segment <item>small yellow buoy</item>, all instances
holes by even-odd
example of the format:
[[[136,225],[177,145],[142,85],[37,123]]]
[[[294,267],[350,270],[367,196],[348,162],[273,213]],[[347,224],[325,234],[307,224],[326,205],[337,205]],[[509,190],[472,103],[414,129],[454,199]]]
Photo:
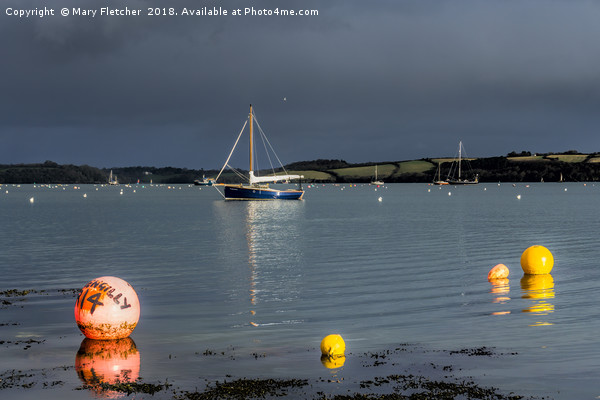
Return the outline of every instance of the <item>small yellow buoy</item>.
[[[520,260],[521,266],[525,274],[547,274],[551,272],[554,264],[554,259],[552,254],[545,246],[535,245],[526,249],[523,253]]]
[[[332,334],[325,337],[322,341],[320,346],[322,354],[329,357],[344,356],[345,350],[345,343],[343,339],[340,335],[336,334]]]
[[[508,277],[509,273],[509,269],[503,264],[498,264],[491,269],[488,274],[488,279],[489,281],[497,279],[504,279]]]

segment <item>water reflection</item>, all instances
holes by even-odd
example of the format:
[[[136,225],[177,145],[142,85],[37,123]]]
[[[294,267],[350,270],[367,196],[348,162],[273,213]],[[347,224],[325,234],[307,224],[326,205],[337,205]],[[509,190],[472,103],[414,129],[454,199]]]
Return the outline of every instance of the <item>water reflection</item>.
[[[140,355],[133,340],[130,338],[111,340],[95,340],[86,338],[82,342],[76,356],[75,363],[75,369],[79,377],[82,381],[92,392],[95,397],[102,398],[116,398],[126,396],[125,393],[107,390],[102,387],[102,384],[112,384],[132,382],[136,380],[139,376],[140,368]]]
[[[254,326],[262,325],[257,320],[256,310],[259,303],[278,302],[289,302],[297,298],[299,273],[297,266],[301,257],[301,251],[298,242],[300,235],[298,226],[301,216],[303,202],[271,201],[250,201],[245,203],[246,209],[246,240],[248,248],[249,284],[249,290],[252,320],[250,324]],[[289,323],[294,321],[274,321],[270,323]]]
[[[258,203],[254,202],[250,202],[247,210],[246,223],[246,239],[248,246],[248,262],[250,270],[250,302],[252,308],[250,312],[253,320],[256,314],[255,307],[257,303],[257,288],[256,284],[257,278],[256,252],[253,245],[254,238],[251,232],[253,232],[252,225],[257,212],[255,206],[252,205]],[[251,320],[250,324],[255,327],[259,326],[259,324]]]
[[[554,282],[553,277],[549,274],[544,274],[542,275],[524,275],[521,280],[522,298],[531,300],[531,305],[522,311],[525,313],[531,313],[535,315],[547,315],[554,312],[554,305],[547,300],[555,298],[554,287]],[[552,325],[552,323],[542,321],[538,321],[530,326]]]
[[[215,226],[218,246],[218,254],[228,260],[221,271],[228,279],[221,284],[231,301],[237,308],[231,315],[244,315],[243,320],[235,322],[254,326],[296,323],[295,319],[287,318],[289,311],[285,305],[293,304],[298,298],[302,275],[301,263],[303,258],[302,247],[302,238],[304,201],[217,201],[213,205],[220,222]]]
[[[489,280],[492,286],[490,291],[494,296],[493,303],[506,304],[510,299],[509,295],[510,289],[509,279],[506,278],[502,279],[495,279]],[[501,311],[493,312],[492,315],[503,315],[510,314],[510,311],[506,310],[507,311]]]
[[[321,358],[321,362],[326,368],[331,369],[335,369],[340,368],[344,366],[346,360],[346,356],[334,356],[322,355]]]

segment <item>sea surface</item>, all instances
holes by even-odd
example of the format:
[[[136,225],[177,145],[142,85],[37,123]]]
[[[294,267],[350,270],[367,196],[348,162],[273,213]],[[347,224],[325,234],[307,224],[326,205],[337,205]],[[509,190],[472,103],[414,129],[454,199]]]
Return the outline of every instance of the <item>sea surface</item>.
[[[0,398],[54,398],[91,399],[107,395],[90,388],[103,379],[112,384],[111,372],[126,370],[126,378],[173,385],[170,390],[152,398],[170,398],[176,391],[201,390],[207,382],[244,378],[307,378],[324,393],[355,393],[361,380],[401,371],[454,379],[472,379],[481,386],[497,388],[503,393],[559,399],[595,399],[599,397],[600,347],[600,184],[582,183],[493,184],[458,187],[421,184],[357,185],[308,185],[303,201],[224,201],[216,189],[181,185],[1,185],[0,192]],[[86,343],[75,322],[73,312],[78,290],[92,279],[110,275],[124,279],[135,288],[141,305],[140,321],[123,349],[102,349],[102,343]],[[521,253],[531,245],[545,245],[554,255],[555,265],[550,275],[525,277],[520,266]],[[346,360],[332,369],[320,361],[320,339],[335,332],[346,341]],[[501,262],[511,270],[507,281],[489,283],[487,272]],[[84,354],[100,354],[94,368],[81,367]],[[389,352],[391,357],[373,365],[372,356]],[[28,293],[8,295],[14,289]],[[478,356],[472,349],[486,349]]]

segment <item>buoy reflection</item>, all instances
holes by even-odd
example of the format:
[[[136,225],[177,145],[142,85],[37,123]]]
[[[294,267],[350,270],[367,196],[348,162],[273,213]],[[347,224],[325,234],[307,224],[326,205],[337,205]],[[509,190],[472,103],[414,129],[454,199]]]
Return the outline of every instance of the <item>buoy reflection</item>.
[[[87,386],[96,398],[117,398],[126,396],[126,393],[108,390],[102,387],[102,384],[113,384],[133,382],[139,378],[140,366],[140,355],[133,340],[129,338],[109,340],[96,340],[85,338],[82,342],[76,356],[75,363],[75,368],[79,377]]]
[[[505,300],[510,300],[510,298],[506,297],[510,291],[509,279],[506,278],[502,279],[494,279],[490,281],[492,287],[490,292],[498,296],[494,302],[497,302]]]
[[[494,296],[493,303],[504,304],[510,301],[509,293],[510,291],[509,279],[505,278],[500,279],[491,279],[490,282],[492,286],[490,291]],[[491,314],[494,315],[503,315],[510,314],[510,311],[498,311]]]
[[[554,305],[547,300],[551,299],[555,297],[553,277],[549,274],[543,274],[539,275],[524,275],[521,280],[522,298],[531,300],[531,305],[522,311],[525,313],[531,313],[535,315],[547,315],[554,312]],[[537,321],[530,326],[552,325],[553,324],[545,321]]]
[[[321,358],[321,362],[326,368],[331,369],[335,369],[343,367],[345,363],[346,359],[346,357],[342,355],[338,356],[334,356],[322,355]]]

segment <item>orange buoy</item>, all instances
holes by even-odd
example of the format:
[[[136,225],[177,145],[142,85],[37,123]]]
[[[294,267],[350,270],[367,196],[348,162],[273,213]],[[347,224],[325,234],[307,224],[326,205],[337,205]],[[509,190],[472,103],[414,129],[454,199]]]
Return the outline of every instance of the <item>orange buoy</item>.
[[[128,337],[136,326],[140,315],[140,305],[136,292],[130,284],[120,278],[108,276],[104,276],[93,280],[84,286],[76,302],[74,310],[75,319],[79,328],[86,337],[92,339],[120,339]]]
[[[503,264],[498,264],[491,269],[488,274],[488,280],[490,281],[496,279],[503,279],[507,278],[509,274],[509,270],[508,267]]]

